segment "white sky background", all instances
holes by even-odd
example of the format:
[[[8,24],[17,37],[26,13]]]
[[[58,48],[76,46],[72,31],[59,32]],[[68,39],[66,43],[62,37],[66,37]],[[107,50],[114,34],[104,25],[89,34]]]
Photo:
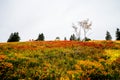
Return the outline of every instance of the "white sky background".
[[[0,42],[6,42],[12,32],[19,32],[20,38],[21,36],[21,41],[27,41],[30,39],[35,39],[37,38],[39,33],[44,33],[45,37],[45,40],[53,40],[58,36],[59,36],[61,40],[65,38],[63,37],[67,37],[68,40],[70,36],[70,35],[74,33],[74,31],[72,27],[72,23],[73,23],[77,24],[79,20],[80,21],[89,18],[90,21],[92,21],[92,30],[88,32],[90,38],[96,40],[101,39],[99,40],[105,39],[106,30],[108,30],[111,34],[113,38],[114,41],[115,37],[115,34],[116,28],[120,28],[120,0],[0,0]]]

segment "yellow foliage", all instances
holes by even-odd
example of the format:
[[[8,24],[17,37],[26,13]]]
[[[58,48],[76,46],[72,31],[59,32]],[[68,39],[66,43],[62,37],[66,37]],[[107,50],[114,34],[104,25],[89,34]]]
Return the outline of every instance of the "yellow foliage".
[[[79,61],[78,62],[75,66],[75,70],[76,68],[75,72],[82,73],[82,76],[89,76],[89,74],[93,74],[98,72],[96,71],[99,70],[102,72],[103,71],[104,73],[104,68],[102,64],[98,62],[94,61],[84,60],[85,61],[81,60]]]
[[[60,80],[70,80],[68,76],[63,76],[65,77],[61,77]]]
[[[107,56],[108,56],[111,58],[108,60],[112,61],[116,60],[120,55],[120,50],[116,50],[108,49],[109,50],[105,50]]]
[[[88,69],[98,68],[103,69],[103,66],[99,63],[95,61],[93,62],[88,60],[82,61],[84,60],[80,60],[77,64],[81,66],[83,66],[87,68]]]
[[[14,53],[15,57],[19,58],[23,58],[24,56],[22,54],[18,53]]]

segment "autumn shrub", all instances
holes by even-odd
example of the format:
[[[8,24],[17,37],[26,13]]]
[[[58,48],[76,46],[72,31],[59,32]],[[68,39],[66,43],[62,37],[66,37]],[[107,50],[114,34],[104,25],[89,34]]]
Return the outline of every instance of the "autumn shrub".
[[[119,56],[119,43],[113,42],[91,42],[93,41],[88,42],[70,41],[34,41],[32,42],[26,42],[8,43],[0,44],[0,78],[3,78],[1,80],[16,80],[20,79],[29,80],[66,80],[64,79],[71,80],[100,80],[98,79],[105,80],[117,80],[117,78],[119,79],[120,71]],[[116,46],[117,44],[117,48]]]
[[[86,60],[84,61],[80,61],[76,64],[75,68],[76,70],[80,70],[81,77],[83,77],[87,79],[88,78],[90,78],[92,80],[96,80],[101,79],[99,80],[104,79],[108,79],[107,74],[108,73],[104,70],[104,66],[102,64],[95,61],[91,62],[93,61]],[[77,66],[77,67],[76,68],[76,66]]]
[[[120,78],[120,57],[119,57],[114,61],[113,61],[111,65],[112,73],[111,73],[114,79],[119,80]]]
[[[78,59],[84,60],[88,59],[89,60],[94,60],[98,61],[99,58],[103,58],[104,56],[103,52],[104,54],[104,50],[102,49],[91,47],[84,46],[86,47],[81,47],[73,48],[74,52],[74,53],[71,54],[71,57]]]
[[[116,42],[112,41],[102,41],[101,44],[102,44],[104,49],[120,49],[120,48],[117,44]]]
[[[11,74],[13,73],[13,65],[11,63],[4,61],[8,58],[7,57],[6,55],[0,55],[0,77],[2,80],[6,80],[11,78]]]

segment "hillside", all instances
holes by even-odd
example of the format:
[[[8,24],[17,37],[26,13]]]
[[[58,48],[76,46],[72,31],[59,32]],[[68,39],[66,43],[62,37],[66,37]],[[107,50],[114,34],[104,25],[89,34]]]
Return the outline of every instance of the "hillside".
[[[116,42],[115,40],[114,42],[110,41],[95,41],[87,42],[69,41],[35,41],[31,42],[28,42],[0,43],[0,80],[16,80],[20,79],[29,80],[119,80],[120,78],[120,42],[118,41]]]

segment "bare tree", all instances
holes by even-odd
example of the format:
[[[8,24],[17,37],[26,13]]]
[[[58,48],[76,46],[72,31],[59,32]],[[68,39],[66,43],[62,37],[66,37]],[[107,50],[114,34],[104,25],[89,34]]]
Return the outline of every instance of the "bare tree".
[[[75,31],[76,38],[79,40],[80,39],[81,31],[81,27],[78,27],[74,24],[72,24],[72,26]]]
[[[89,24],[89,19],[85,20],[78,22],[79,26],[78,28],[75,24],[72,24],[72,26],[75,31],[75,32],[77,39],[80,39],[81,35],[81,27],[83,29],[84,35],[84,40],[83,38],[84,42],[87,38],[86,35],[89,30],[91,29],[92,23],[91,21]]]
[[[81,21],[80,20],[79,24],[82,28],[84,32],[84,42],[87,38],[86,35],[89,30],[91,29],[92,23],[91,21],[89,24],[89,19]]]

